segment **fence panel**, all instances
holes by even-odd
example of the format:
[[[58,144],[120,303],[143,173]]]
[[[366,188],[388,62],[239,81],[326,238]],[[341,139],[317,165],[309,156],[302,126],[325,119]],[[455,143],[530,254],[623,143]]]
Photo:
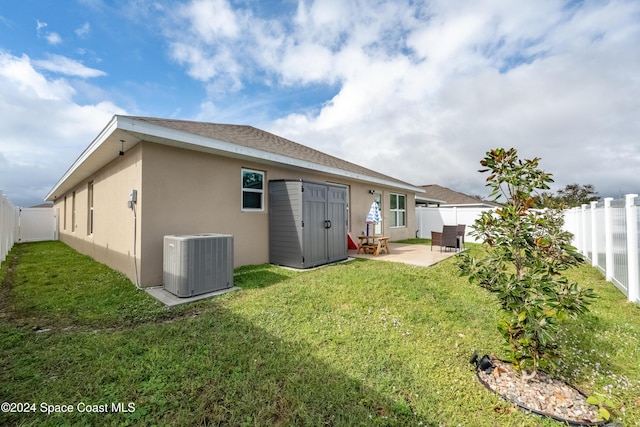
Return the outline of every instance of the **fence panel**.
[[[495,208],[435,207],[416,207],[416,222],[418,229],[415,235],[420,238],[431,238],[431,231],[436,231],[441,232],[443,225],[451,225],[464,224],[467,226],[465,230],[465,241],[470,242],[477,242],[474,236],[470,235],[473,230],[473,225],[476,219],[484,212]]]
[[[48,208],[19,208],[12,204],[4,194],[0,190],[0,262],[4,261],[8,253],[16,242],[29,242],[58,239],[58,231],[57,210],[52,207]]]
[[[627,228],[629,237],[627,241],[627,247],[629,271],[629,300],[640,302],[640,197],[633,198],[630,194],[627,198]]]
[[[16,241],[18,236],[18,210],[0,190],[0,262],[3,262],[6,258],[6,256]]]
[[[595,265],[604,274],[606,274],[606,253],[605,249],[606,245],[605,220],[605,212],[603,203],[599,203],[597,208],[592,211],[592,221],[594,221],[596,226],[594,238],[595,240],[595,251],[593,255],[595,258]]]
[[[31,242],[51,240],[58,240],[57,217],[57,210],[52,207],[45,207],[43,208],[20,208],[19,217],[19,234],[18,241],[22,243],[25,242]]]
[[[581,249],[584,249],[584,253],[589,259],[593,259],[593,252],[595,235],[594,231],[596,230],[597,221],[593,221],[592,215],[588,212],[583,212],[581,209],[580,214],[582,216],[583,222],[582,226],[584,231],[582,234],[582,245]]]
[[[627,241],[627,229],[625,204],[625,200],[617,200],[611,202],[612,241],[612,282],[626,295],[628,295],[628,287],[629,283],[628,278]]]
[[[593,202],[589,205],[584,205],[580,208],[575,208],[565,211],[565,229],[574,234],[574,244],[582,254],[591,260],[592,264],[602,271],[606,279],[610,281],[633,302],[640,302],[640,199],[637,194],[630,194],[621,200],[615,200],[608,198],[599,203]]]

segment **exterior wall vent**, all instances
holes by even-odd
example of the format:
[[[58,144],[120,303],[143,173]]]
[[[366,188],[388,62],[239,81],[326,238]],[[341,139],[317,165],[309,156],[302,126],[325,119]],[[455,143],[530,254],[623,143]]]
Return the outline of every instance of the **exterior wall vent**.
[[[211,292],[227,289],[233,287],[233,236],[213,233],[202,233],[187,235],[164,235],[163,268],[164,289],[169,292],[179,297],[189,297]]]

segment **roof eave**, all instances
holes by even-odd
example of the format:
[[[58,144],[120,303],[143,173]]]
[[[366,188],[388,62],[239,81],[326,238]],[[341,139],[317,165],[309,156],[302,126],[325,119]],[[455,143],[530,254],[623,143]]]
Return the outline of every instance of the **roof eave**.
[[[410,184],[383,179],[298,159],[211,138],[149,123],[125,116],[115,115],[107,125],[75,161],[46,196],[45,201],[53,201],[57,198],[56,193],[65,193],[111,160],[117,158],[117,150],[102,159],[95,170],[78,174],[80,169],[88,162],[111,136],[118,131],[123,131],[134,137],[133,141],[127,137],[127,150],[142,140],[148,140],[152,142],[170,146],[179,147],[232,157],[246,158],[263,163],[284,165],[311,170],[364,182],[377,184],[418,193],[423,193],[424,189]]]
[[[80,166],[86,162],[88,158],[92,155],[117,128],[117,116],[115,114],[109,122],[92,142],[80,155],[68,169],[45,197],[44,201],[54,201],[55,197],[54,195],[59,188],[63,186],[66,181],[77,171]]]
[[[134,133],[139,137],[146,135],[156,138],[153,142],[180,147],[190,145],[192,149],[235,157],[249,158],[262,163],[279,164],[311,170],[352,179],[369,183],[374,183],[390,187],[406,190],[417,193],[423,193],[424,189],[410,184],[392,181],[340,169],[265,151],[228,142],[154,124],[126,117],[121,117],[119,128]]]

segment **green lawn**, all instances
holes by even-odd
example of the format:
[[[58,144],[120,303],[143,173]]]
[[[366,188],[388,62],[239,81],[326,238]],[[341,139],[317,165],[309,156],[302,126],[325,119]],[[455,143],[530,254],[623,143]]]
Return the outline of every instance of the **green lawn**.
[[[492,295],[458,276],[455,258],[427,268],[361,259],[301,273],[268,265],[243,267],[235,271],[235,284],[244,290],[215,298],[169,309],[137,289],[127,278],[55,241],[15,245],[0,271],[0,402],[28,403],[29,413],[0,413],[0,425],[204,425],[261,426],[285,425],[334,426],[370,425],[453,426],[554,426],[562,424],[523,413],[486,390],[477,380],[468,361],[473,349],[505,355],[496,327],[497,311]],[[564,325],[560,345],[564,356],[559,374],[590,394],[599,392],[614,398],[614,419],[624,425],[640,425],[640,307],[626,302],[624,296],[588,265],[571,272],[571,278],[594,288],[601,296],[584,322]],[[41,411],[69,409],[52,405],[71,405],[71,413]],[[87,413],[87,407],[104,413]]]

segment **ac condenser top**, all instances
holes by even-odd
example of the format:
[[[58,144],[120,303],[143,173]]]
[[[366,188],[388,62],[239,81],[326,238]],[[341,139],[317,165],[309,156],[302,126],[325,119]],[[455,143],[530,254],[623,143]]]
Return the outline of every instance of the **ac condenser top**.
[[[164,236],[164,252],[163,263],[164,289],[179,297],[189,297],[233,287],[233,236],[229,235],[213,233],[202,233],[187,235],[170,235]]]

